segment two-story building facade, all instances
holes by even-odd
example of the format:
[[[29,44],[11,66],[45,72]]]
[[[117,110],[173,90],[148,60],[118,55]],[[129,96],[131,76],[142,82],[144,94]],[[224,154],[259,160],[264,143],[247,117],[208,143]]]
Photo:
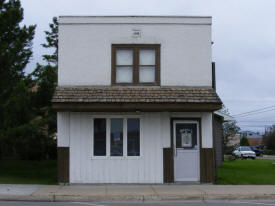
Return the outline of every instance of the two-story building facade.
[[[52,101],[54,107],[57,111],[59,182],[76,183],[155,183],[178,182],[213,182],[215,157],[213,148],[215,144],[213,136],[213,112],[221,108],[221,101],[213,88],[212,56],[211,47],[211,17],[200,17],[162,16],[156,17],[138,16],[61,16],[59,20],[58,75],[58,85]]]

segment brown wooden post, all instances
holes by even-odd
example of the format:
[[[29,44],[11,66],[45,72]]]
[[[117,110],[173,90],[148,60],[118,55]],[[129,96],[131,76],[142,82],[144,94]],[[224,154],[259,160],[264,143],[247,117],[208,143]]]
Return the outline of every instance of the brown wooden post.
[[[214,155],[213,148],[201,148],[200,157],[200,163],[201,179],[201,183],[213,183],[214,181]]]
[[[174,182],[174,178],[173,161],[174,161],[173,156],[173,149],[171,148],[163,148],[163,171],[164,183],[172,183]]]
[[[69,147],[57,147],[58,161],[57,160],[58,168],[58,182],[61,183],[69,183]]]

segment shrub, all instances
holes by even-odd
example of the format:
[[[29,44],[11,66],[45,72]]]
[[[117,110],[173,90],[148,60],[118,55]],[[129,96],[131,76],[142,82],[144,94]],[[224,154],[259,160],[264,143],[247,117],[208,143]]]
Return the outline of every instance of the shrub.
[[[25,160],[31,160],[52,159],[56,159],[56,141],[53,137],[49,137],[45,134],[43,122],[37,121],[32,123],[21,125],[17,127],[7,129],[5,134],[7,138],[3,140],[4,145],[6,145],[6,152],[3,151],[3,157],[9,156],[15,158],[19,158]]]

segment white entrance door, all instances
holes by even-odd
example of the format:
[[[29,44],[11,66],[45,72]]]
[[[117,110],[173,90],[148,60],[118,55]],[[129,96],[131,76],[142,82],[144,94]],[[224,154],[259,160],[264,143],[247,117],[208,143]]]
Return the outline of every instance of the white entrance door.
[[[174,159],[174,177],[175,181],[200,181],[200,160],[199,129],[199,122],[191,120],[173,120],[173,125]]]

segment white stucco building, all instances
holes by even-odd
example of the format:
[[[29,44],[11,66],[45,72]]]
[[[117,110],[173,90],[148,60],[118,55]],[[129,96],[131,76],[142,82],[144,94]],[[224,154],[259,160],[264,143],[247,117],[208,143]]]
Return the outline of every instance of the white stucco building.
[[[59,18],[58,85],[52,101],[54,107],[58,112],[58,148],[59,182],[78,183],[159,183],[185,181],[200,182],[213,182],[214,164],[213,112],[221,108],[221,102],[214,89],[211,49],[211,17],[198,17],[164,16],[155,17],[141,16],[62,16]]]

